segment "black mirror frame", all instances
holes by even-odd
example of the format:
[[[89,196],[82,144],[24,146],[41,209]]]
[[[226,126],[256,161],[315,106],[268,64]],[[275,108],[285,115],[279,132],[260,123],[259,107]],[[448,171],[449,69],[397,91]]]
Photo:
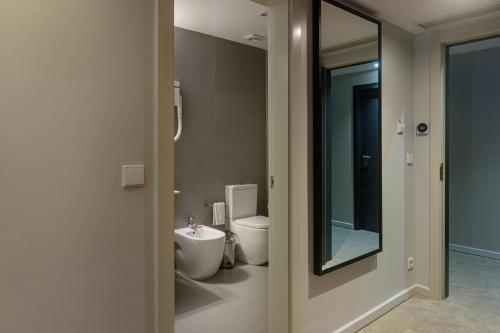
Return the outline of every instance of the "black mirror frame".
[[[382,252],[383,248],[383,239],[382,190],[383,184],[382,179],[382,64],[382,25],[380,21],[369,16],[344,4],[334,0],[313,0],[312,34],[313,60],[313,162],[314,212],[314,269],[313,271],[315,275],[321,276],[366,258]],[[320,58],[321,53],[320,48],[321,6],[322,1],[327,2],[339,8],[376,24],[378,28],[378,63],[379,61],[378,82],[380,95],[379,100],[379,133],[380,175],[381,183],[379,191],[380,199],[379,215],[380,221],[379,248],[375,250],[323,270],[323,212],[324,208],[322,191],[323,173],[322,175],[323,166],[322,145],[323,147],[321,116],[322,109],[321,105],[322,93],[321,76],[322,68]]]

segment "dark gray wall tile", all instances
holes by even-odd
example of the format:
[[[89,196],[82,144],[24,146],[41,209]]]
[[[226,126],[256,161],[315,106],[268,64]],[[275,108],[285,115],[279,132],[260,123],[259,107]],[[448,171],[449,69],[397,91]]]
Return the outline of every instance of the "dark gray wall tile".
[[[219,147],[230,148],[255,149],[256,143],[256,100],[255,96],[249,96],[245,94],[231,93],[222,92],[216,94],[215,100],[216,116],[216,139]]]
[[[258,214],[268,216],[267,205],[268,200],[267,191],[267,122],[266,101],[265,97],[256,99],[256,134],[255,138],[256,142],[256,151],[255,168],[257,171],[257,176],[259,189],[258,198]]]
[[[267,62],[266,51],[258,49],[256,56],[256,71],[255,69],[256,77],[255,86],[257,98],[261,98],[265,99],[267,95]],[[266,83],[263,85],[260,83],[262,82]]]
[[[182,193],[175,197],[176,207],[176,227],[185,226],[187,214],[196,217],[197,223],[212,224],[212,210],[203,205],[225,200],[224,186],[230,184],[253,183],[259,185],[258,202],[258,214],[267,215],[267,166],[266,59],[266,52],[260,49],[198,33],[175,28],[175,64],[176,80],[181,81],[181,89],[183,97],[183,135],[175,145],[176,187]]]
[[[176,149],[187,149],[198,148],[210,149],[216,144],[215,119],[215,95],[213,91],[187,88],[182,87],[181,81],[181,87],[183,102],[183,127],[181,139],[176,143]]]
[[[215,171],[212,186],[212,191],[215,195],[216,199],[223,201],[224,197],[224,189],[225,185],[234,184],[257,183],[257,171],[255,167],[255,149],[235,149],[230,148],[226,149],[217,149],[215,156],[216,156],[214,165]]]
[[[176,149],[175,154],[175,171],[176,189],[181,190],[180,194],[175,196],[176,220],[176,226],[179,227],[185,226],[187,216],[190,215],[196,218],[196,223],[203,224],[211,224],[212,219],[211,210],[205,206],[205,203],[211,203],[206,200],[211,198],[210,194],[211,190],[211,182],[208,176],[214,173],[213,157],[211,151],[204,149]]]
[[[215,85],[219,91],[229,94],[247,95],[254,96],[256,80],[256,58],[258,53],[255,50],[255,48],[221,39],[215,38]]]
[[[175,80],[181,81],[181,87],[192,88],[190,89],[214,90],[214,75],[215,71],[214,54],[215,50],[214,37],[199,33],[175,27],[174,34]]]

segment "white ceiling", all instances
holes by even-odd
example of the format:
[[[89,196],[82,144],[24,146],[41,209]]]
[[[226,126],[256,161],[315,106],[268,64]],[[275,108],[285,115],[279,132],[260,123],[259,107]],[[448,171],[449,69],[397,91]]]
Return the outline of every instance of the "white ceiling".
[[[259,15],[267,8],[250,0],[175,0],[175,25],[187,29],[254,46],[265,49],[267,44],[267,39],[257,42],[248,41],[242,38],[252,32],[266,37],[267,22],[266,18]],[[499,4],[500,0],[343,0],[346,2],[358,6],[366,12],[383,20],[394,24],[412,33],[417,33],[425,31],[416,24],[424,22],[443,18],[473,10]],[[340,38],[346,41],[351,38],[354,31],[349,32]],[[335,44],[339,41],[324,41],[324,45]]]
[[[457,14],[461,14],[468,11],[489,6],[500,3],[500,0],[375,0],[352,0],[351,2],[355,4],[359,4],[362,8],[366,8],[371,14],[396,25],[410,32],[417,33],[425,31],[415,25],[419,23],[442,18]]]
[[[259,15],[267,8],[249,0],[175,0],[174,5],[174,22],[175,26],[194,31],[261,48],[265,49],[267,44],[266,37],[263,41],[253,42],[247,41],[243,37],[252,33],[267,36],[267,18]]]

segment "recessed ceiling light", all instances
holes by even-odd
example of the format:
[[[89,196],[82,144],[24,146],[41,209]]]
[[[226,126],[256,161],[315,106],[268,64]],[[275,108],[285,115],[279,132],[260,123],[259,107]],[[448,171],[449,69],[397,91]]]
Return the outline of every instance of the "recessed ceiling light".
[[[265,37],[261,35],[253,33],[252,33],[242,37],[246,40],[254,42],[260,41],[264,40]]]

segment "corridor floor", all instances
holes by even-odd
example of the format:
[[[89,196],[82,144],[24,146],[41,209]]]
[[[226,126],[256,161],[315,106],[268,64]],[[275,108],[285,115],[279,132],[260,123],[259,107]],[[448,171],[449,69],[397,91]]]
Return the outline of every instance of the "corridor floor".
[[[362,333],[481,333],[500,333],[500,261],[456,252],[450,252],[450,297],[442,301],[436,301],[420,296],[415,296],[394,309],[360,331]]]

